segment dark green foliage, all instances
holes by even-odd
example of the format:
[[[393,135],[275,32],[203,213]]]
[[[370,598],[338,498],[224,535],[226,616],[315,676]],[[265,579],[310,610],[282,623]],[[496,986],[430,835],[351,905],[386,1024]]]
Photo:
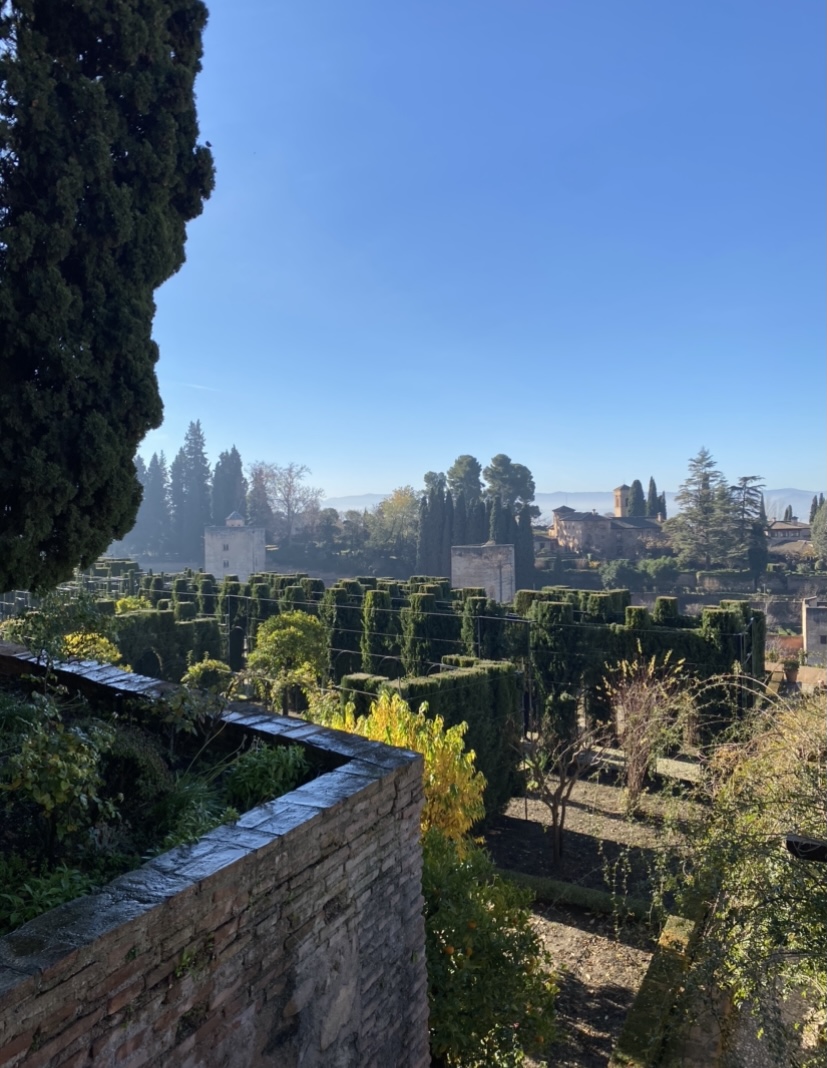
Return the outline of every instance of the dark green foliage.
[[[213,525],[222,526],[230,514],[237,512],[244,517],[246,513],[246,503],[248,484],[244,476],[241,458],[234,444],[229,452],[221,452],[213,473],[211,492],[211,515]]]
[[[646,503],[641,482],[635,478],[630,488],[627,501],[627,515],[635,517],[642,517],[647,514]]]
[[[534,541],[532,529],[532,519],[530,506],[525,502],[519,510],[516,526],[515,553],[515,580],[517,589],[533,589],[535,582],[534,553]]]
[[[195,603],[182,601],[174,604],[174,616],[176,621],[183,621],[195,619],[197,614],[197,607]]]
[[[467,508],[465,496],[461,490],[454,499],[453,530],[453,536],[452,540],[454,545],[463,545],[468,544],[467,529]]]
[[[431,649],[431,639],[433,631],[432,614],[436,612],[435,598],[431,594],[415,593],[410,596],[410,604],[400,612],[402,635],[401,652],[405,675],[412,676],[426,675],[437,661]]]
[[[487,784],[484,796],[486,814],[490,815],[497,811],[508,801],[516,785],[519,760],[519,741],[521,722],[519,714],[519,693],[516,670],[513,664],[502,661],[494,662],[482,661],[473,666],[421,677],[406,677],[383,687],[401,695],[415,710],[423,701],[428,703],[428,716],[441,715],[448,727],[463,722],[469,723],[464,745],[476,754],[476,767],[485,776]]]
[[[175,611],[150,610],[130,613],[117,617],[115,641],[124,659],[137,673],[177,683],[186,669],[189,661],[196,662],[204,658],[220,659],[222,655],[222,644],[217,621],[209,618],[201,619],[179,617],[182,621],[176,622],[179,612],[195,615],[195,604],[179,604]]]
[[[216,584],[214,578],[210,575],[202,575],[198,587],[198,609],[200,614],[205,615],[212,615],[216,612],[217,602]]]
[[[651,625],[651,621],[648,610],[645,606],[639,606],[627,605],[625,612],[625,627],[632,629],[645,629]]]
[[[534,677],[538,685],[545,707],[565,694],[577,692],[583,668],[583,647],[586,641],[586,629],[576,624],[571,604],[558,601],[537,601],[532,605],[529,615],[533,624],[530,630],[530,658]]]
[[[328,637],[329,659],[329,675],[337,683],[344,676],[358,671],[362,662],[361,641],[362,633],[361,586],[357,583],[344,583],[341,585],[332,587],[325,591],[319,610],[319,617],[326,629]],[[358,601],[349,591],[353,586],[357,586],[360,595]]]
[[[793,522],[793,518],[794,520],[792,505],[787,505],[784,511],[783,516],[783,522]]]
[[[528,468],[521,464],[516,464],[505,454],[497,454],[483,471],[483,476],[486,481],[486,495],[490,500],[499,497],[503,508],[510,514],[514,513],[516,501],[530,503],[535,498],[535,486],[533,478]]]
[[[437,570],[438,574],[451,575],[451,548],[453,543],[454,511],[453,499],[451,492],[446,492],[443,503],[440,545],[440,561]]]
[[[498,660],[504,655],[504,607],[486,597],[469,597],[463,602],[462,609],[461,636],[463,648],[469,656],[489,660]]]
[[[521,588],[516,591],[513,603],[513,608],[516,615],[523,617],[527,616],[532,604],[539,599],[543,599],[544,595],[539,591],[532,589],[530,590]]]
[[[308,601],[307,594],[303,586],[299,584],[295,584],[286,587],[282,590],[279,605],[281,611],[304,611],[313,613],[313,606]]]
[[[644,578],[640,569],[632,561],[621,558],[620,560],[608,560],[599,567],[600,580],[609,591],[614,587],[623,586],[636,592],[641,591],[643,587]]]
[[[169,477],[164,452],[152,456],[143,481],[143,497],[134,528],[128,538],[129,543],[140,550],[153,555],[163,553],[169,545],[171,534],[169,503]]]
[[[304,750],[300,745],[278,746],[256,742],[235,761],[228,772],[224,786],[228,803],[243,812],[272,799],[277,798],[295,789],[307,775],[310,769]]]
[[[482,471],[480,463],[472,455],[464,454],[456,459],[446,473],[447,485],[455,499],[461,494],[466,505],[471,504],[480,498],[482,491],[481,477]]]
[[[363,672],[395,678],[402,672],[401,662],[400,625],[398,613],[392,610],[391,598],[387,590],[367,590],[365,596],[362,615],[363,628],[361,644]]]
[[[661,503],[654,478],[650,476],[646,501],[646,508],[645,515],[651,518],[656,518],[660,512],[660,505]]]
[[[679,615],[678,606],[678,601],[676,597],[661,596],[656,598],[652,616],[654,623],[662,625],[671,626],[677,625]]]
[[[381,687],[389,681],[385,675],[374,675],[366,673],[357,672],[342,677],[339,682],[339,686],[343,705],[353,703],[357,717],[368,715],[372,701],[377,697]]]
[[[0,219],[0,404],[4,413],[0,455],[0,589],[49,587],[89,563],[133,526],[142,494],[133,458],[146,432],[160,424],[163,412],[153,369],[159,352],[151,337],[155,289],[179,269],[184,260],[185,222],[199,214],[213,183],[211,153],[198,146],[193,84],[200,65],[201,35],[208,14],[202,0],[147,0],[141,5],[119,5],[116,17],[110,4],[30,0],[3,5],[0,32],[5,47],[0,54],[0,184],[3,208]]]

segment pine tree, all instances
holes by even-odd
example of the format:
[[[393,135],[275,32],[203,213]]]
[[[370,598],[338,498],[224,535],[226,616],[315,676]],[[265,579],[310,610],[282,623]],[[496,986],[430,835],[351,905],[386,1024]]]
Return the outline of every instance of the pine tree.
[[[185,516],[183,532],[183,551],[186,559],[203,562],[204,528],[210,524],[211,516],[210,469],[206,454],[205,439],[199,420],[189,425],[185,438],[184,451],[186,457],[185,480]]]
[[[217,526],[224,525],[227,517],[234,511],[245,517],[248,483],[244,476],[241,458],[234,444],[229,452],[221,452],[213,473],[211,497],[212,523]]]
[[[642,517],[646,515],[646,502],[640,480],[635,479],[630,488],[627,505],[627,514],[632,517]]]
[[[167,549],[170,538],[169,481],[164,453],[154,453],[147,468],[143,497],[133,535],[133,539],[137,551],[153,555],[163,554]]]
[[[133,457],[145,433],[161,423],[162,408],[153,367],[159,354],[151,336],[155,291],[184,261],[185,223],[199,214],[214,182],[210,152],[198,146],[193,86],[200,65],[201,36],[208,12],[201,0],[143,0],[140,5],[97,0],[74,3],[51,0],[7,0],[0,9],[0,394],[3,422],[0,451],[0,588],[52,586],[92,559],[133,526],[142,494]]]
[[[246,510],[248,519],[248,524],[253,527],[264,528],[268,544],[274,535],[275,520],[269,500],[265,475],[259,465],[253,465],[249,472],[250,476]]]
[[[646,516],[652,518],[657,518],[659,511],[660,501],[654,477],[650,476],[646,502]]]
[[[714,563],[720,565],[728,562],[734,543],[734,524],[735,510],[729,489],[708,450],[704,448],[690,461],[689,474],[675,497],[681,509],[678,515],[668,521],[667,529],[673,547],[685,563],[699,564],[708,569]]]
[[[170,530],[169,547],[171,555],[175,558],[182,558],[186,556],[186,504],[187,462],[186,453],[183,447],[178,452],[170,465],[169,474],[169,496]]]
[[[474,502],[482,495],[481,475],[483,470],[476,458],[468,454],[463,454],[456,459],[447,472],[447,484],[455,499],[462,493],[467,504]]]

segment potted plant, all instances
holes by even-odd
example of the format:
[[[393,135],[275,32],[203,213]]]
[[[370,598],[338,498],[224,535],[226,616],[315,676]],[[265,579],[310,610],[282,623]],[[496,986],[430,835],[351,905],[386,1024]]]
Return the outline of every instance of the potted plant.
[[[787,682],[791,683],[795,683],[797,680],[799,668],[799,660],[796,656],[795,658],[787,658],[783,660],[783,666]]]

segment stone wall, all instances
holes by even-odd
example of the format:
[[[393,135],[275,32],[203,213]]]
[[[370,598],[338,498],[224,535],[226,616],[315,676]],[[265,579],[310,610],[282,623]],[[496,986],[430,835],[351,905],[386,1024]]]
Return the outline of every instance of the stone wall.
[[[204,528],[204,549],[205,571],[213,575],[220,582],[227,573],[237,575],[240,581],[247,582],[249,575],[266,570],[265,528],[225,526]]]
[[[255,809],[190,846],[174,849],[108,885],[102,892],[59,907],[0,940],[0,1067],[77,1068],[88,1066],[191,1068],[367,1068],[424,1068],[429,1064],[419,824],[422,795],[421,757],[298,721],[253,711],[246,705],[226,713],[230,730],[251,731],[277,741],[302,743],[332,769],[286,796]],[[125,675],[124,684],[134,693],[141,679]],[[101,670],[88,664],[79,672]]]
[[[802,622],[803,646],[807,656],[807,664],[817,667],[827,666],[827,599],[814,598],[802,602]]]
[[[501,603],[512,602],[515,592],[514,545],[483,544],[485,545],[457,546],[451,548],[451,585],[456,588],[468,587],[485,588],[487,597]]]

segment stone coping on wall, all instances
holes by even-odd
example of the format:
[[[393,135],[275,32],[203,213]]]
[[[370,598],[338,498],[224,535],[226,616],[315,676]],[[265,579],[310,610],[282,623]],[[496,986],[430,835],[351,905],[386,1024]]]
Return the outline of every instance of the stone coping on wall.
[[[398,1065],[427,1065],[427,1006],[418,831],[422,797],[422,756],[240,703],[230,703],[222,716],[230,727],[281,743],[297,743],[311,750],[325,771],[291,793],[247,811],[236,822],[214,829],[192,845],[178,847],[115,879],[100,891],[57,907],[0,939],[0,1065],[11,1048],[18,1051],[8,1065],[81,1065],[96,1063],[94,1050],[106,1048],[114,1059],[135,1060],[133,1032],[157,1014],[161,987],[166,1005],[176,969],[169,962],[169,934],[160,948],[153,945],[154,916],[177,914],[190,901],[215,900],[237,883],[240,899],[260,901],[260,869],[275,870],[269,904],[272,920],[236,909],[256,929],[278,923],[288,933],[257,967],[277,976],[262,994],[252,980],[225,1026],[224,1046],[215,1034],[209,1043],[222,1055],[200,1053],[196,1065],[227,1064],[233,1028],[248,1032],[247,1064],[271,1064],[264,1054],[275,1041],[289,1064],[325,1065],[335,1018],[339,1043],[347,1041],[354,1052],[342,1065],[382,1063],[395,1048]],[[54,666],[56,681],[91,697],[159,699],[180,687],[82,660]],[[189,1065],[183,1053],[196,1042],[205,1050],[207,1022],[199,1020],[195,1038],[181,1039],[191,1024],[193,994],[170,1014],[169,1035],[156,1035],[158,1024],[150,1025],[157,1063]],[[122,971],[130,969],[124,949],[136,939],[147,959],[131,966],[131,981],[141,991],[125,1037],[116,982],[106,970],[107,947],[118,944]],[[293,1000],[276,1011],[265,1004],[297,975],[311,975],[317,1010],[307,1010],[304,1031],[291,1016]],[[199,1003],[208,1006],[212,1029],[231,1011],[217,977],[229,966],[217,951]],[[0,642],[0,676],[43,675],[44,666],[22,648]],[[201,939],[218,939],[211,912],[201,904],[181,922]],[[58,1007],[49,1002],[49,989],[67,984]],[[261,1038],[261,1022],[251,1022],[252,1003],[255,1017],[268,1018],[269,1038]],[[329,965],[333,952],[350,961],[349,969]],[[350,940],[343,950],[336,940],[342,922]],[[351,976],[338,992],[330,984],[340,973]],[[66,991],[79,1002],[73,1012],[64,1006]],[[150,990],[153,973],[161,969],[166,977]],[[389,972],[377,988],[377,968]],[[189,929],[177,953],[195,936]]]

